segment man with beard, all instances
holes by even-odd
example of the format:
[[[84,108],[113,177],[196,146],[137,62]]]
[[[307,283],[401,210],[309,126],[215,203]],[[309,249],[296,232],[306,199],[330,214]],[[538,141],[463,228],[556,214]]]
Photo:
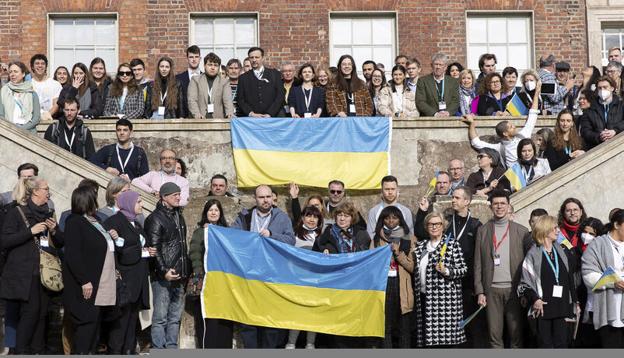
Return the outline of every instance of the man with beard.
[[[375,233],[375,228],[381,212],[386,206],[395,206],[400,210],[411,233],[413,233],[413,216],[411,210],[398,202],[399,196],[399,190],[397,178],[391,175],[389,175],[382,178],[381,183],[382,188],[381,193],[382,202],[371,208],[368,214],[367,231],[370,237],[374,237]]]
[[[175,173],[176,161],[176,152],[171,149],[165,149],[160,152],[160,158],[161,170],[153,170],[142,176],[136,178],[132,180],[132,184],[145,191],[152,194],[157,197],[160,197],[159,189],[164,184],[168,182],[173,182],[181,188],[180,197],[180,206],[184,207],[187,205],[189,197],[189,183],[187,179]]]
[[[94,142],[90,131],[84,124],[82,120],[77,118],[80,108],[79,102],[74,98],[69,98],[64,101],[63,108],[64,116],[49,126],[43,138],[74,154],[86,160],[92,156],[95,152]]]

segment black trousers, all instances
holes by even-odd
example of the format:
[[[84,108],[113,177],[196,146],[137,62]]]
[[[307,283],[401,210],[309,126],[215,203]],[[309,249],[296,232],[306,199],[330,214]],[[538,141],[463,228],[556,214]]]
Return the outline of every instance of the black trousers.
[[[602,348],[624,348],[624,328],[617,328],[607,325],[599,328],[599,333],[602,345]]]
[[[73,345],[72,354],[76,354],[85,355],[94,353],[98,340],[101,321],[101,308],[96,306],[97,314],[97,318],[95,321],[85,322],[74,322],[74,327],[75,329],[73,339]]]
[[[467,342],[461,348],[490,348],[487,332],[488,332],[486,313],[483,309],[465,328],[465,332],[467,337]],[[462,290],[463,310],[464,318],[470,316],[479,309],[479,305],[477,303],[477,299],[472,290]]]
[[[569,343],[568,340],[568,333],[569,335],[567,324],[563,318],[545,319],[539,318],[541,319],[537,319],[537,332],[536,336],[537,340],[538,348],[568,348]]]
[[[196,347],[206,349],[232,349],[233,331],[233,322],[231,321],[220,319],[204,319],[202,315],[201,306],[201,301],[198,299],[193,300],[195,330],[196,340]]]
[[[117,309],[121,312],[120,313],[117,319],[111,323],[111,327],[109,333],[108,344],[107,344],[109,354],[120,355],[136,354],[136,328],[138,320],[139,310],[139,306],[138,302],[136,302]]]
[[[385,308],[385,335],[382,348],[389,349],[393,348],[393,337],[396,341],[395,348],[410,348],[410,343],[411,333],[409,323],[409,314],[403,315],[401,311],[400,292],[400,285],[398,277],[389,277],[387,282]]]
[[[45,324],[51,292],[42,286],[40,282],[40,276],[32,276],[32,279],[28,301],[14,301],[19,307],[19,315],[16,332],[16,340],[15,353],[20,355],[23,354],[43,354],[45,350]]]
[[[288,330],[274,328],[247,325],[245,324],[240,324],[240,333],[244,344],[244,348],[255,349],[261,348],[268,349],[282,348],[285,344]]]

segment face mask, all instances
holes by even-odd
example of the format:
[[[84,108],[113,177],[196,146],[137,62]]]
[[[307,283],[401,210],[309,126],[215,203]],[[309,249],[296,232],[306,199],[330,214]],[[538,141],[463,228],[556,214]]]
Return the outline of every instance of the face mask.
[[[581,236],[582,240],[585,245],[587,245],[596,238],[595,237],[595,236],[591,234],[587,233],[582,233]]]
[[[536,82],[531,80],[527,81],[526,80],[525,86],[528,91],[532,91],[535,90],[536,86]]]
[[[602,101],[606,101],[611,95],[611,91],[604,89],[600,89],[599,91],[599,95],[602,100]]]

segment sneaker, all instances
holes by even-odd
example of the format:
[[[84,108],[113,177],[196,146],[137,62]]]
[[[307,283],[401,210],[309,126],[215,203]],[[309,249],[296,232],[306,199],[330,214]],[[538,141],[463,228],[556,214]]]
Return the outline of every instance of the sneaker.
[[[286,343],[285,349],[293,349],[297,348],[295,346],[295,344],[292,344],[288,343],[287,345]]]
[[[315,349],[315,344],[311,343],[307,343],[305,347],[305,349]]]

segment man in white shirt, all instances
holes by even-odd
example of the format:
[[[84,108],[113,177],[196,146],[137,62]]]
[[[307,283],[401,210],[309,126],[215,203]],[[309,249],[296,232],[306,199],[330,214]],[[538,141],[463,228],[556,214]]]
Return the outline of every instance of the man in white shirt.
[[[180,206],[184,207],[187,205],[189,197],[189,183],[187,179],[175,173],[176,161],[176,152],[171,149],[165,149],[160,152],[160,159],[161,169],[151,171],[144,175],[137,177],[132,180],[132,184],[145,191],[154,194],[157,198],[160,195],[159,190],[162,185],[168,182],[173,182],[181,188],[180,197]]]
[[[381,183],[382,188],[381,193],[382,202],[371,208],[368,214],[367,227],[367,232],[372,239],[376,233],[374,231],[381,212],[386,206],[395,206],[400,210],[409,228],[411,233],[413,233],[413,218],[411,210],[402,204],[398,203],[399,193],[398,181],[396,177],[389,175],[382,178]]]
[[[52,120],[53,115],[57,112],[59,108],[57,102],[59,96],[62,89],[61,84],[48,76],[47,72],[48,64],[48,58],[43,54],[36,54],[30,58],[30,65],[32,73],[32,83],[35,91],[39,98],[40,107],[42,120]]]

